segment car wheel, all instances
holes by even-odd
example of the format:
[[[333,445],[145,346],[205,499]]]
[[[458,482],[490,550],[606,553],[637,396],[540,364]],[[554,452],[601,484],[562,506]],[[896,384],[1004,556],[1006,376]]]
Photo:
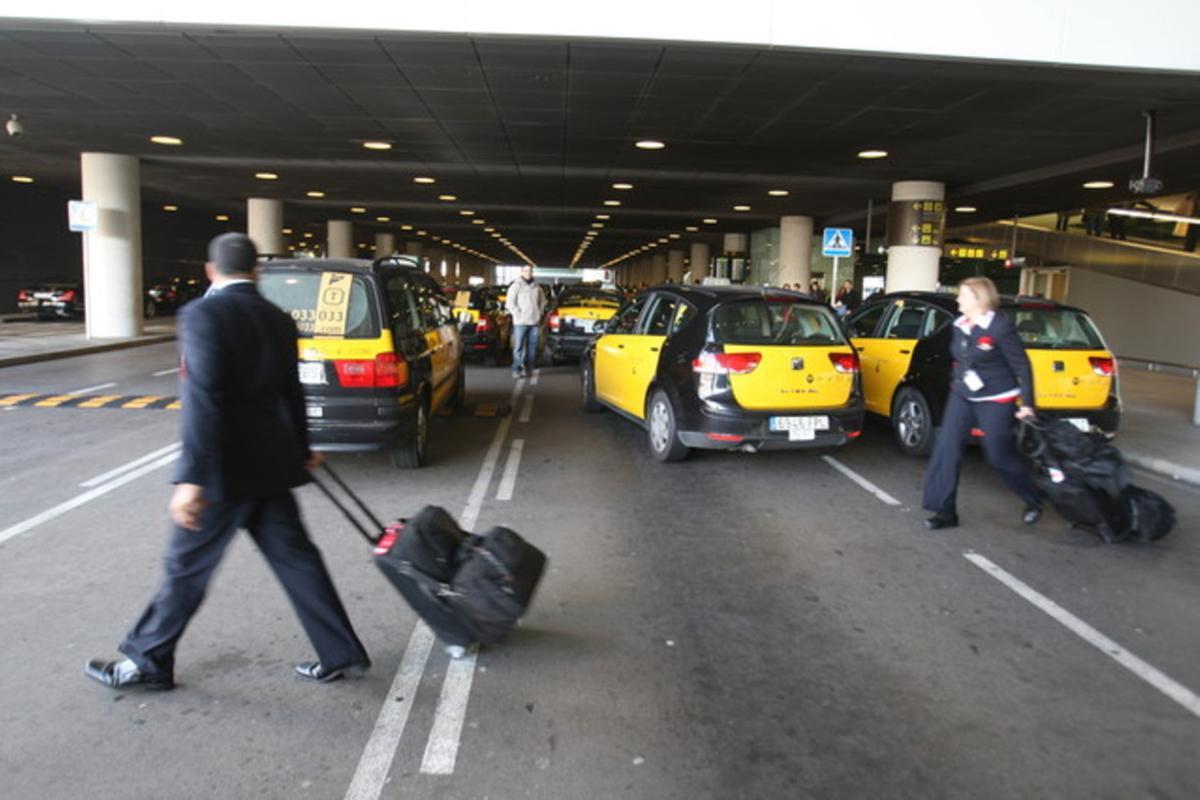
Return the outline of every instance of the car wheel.
[[[590,412],[597,412],[601,410],[601,406],[596,397],[593,366],[586,356],[581,359],[581,381],[582,403],[584,410]]]
[[[423,398],[418,404],[416,415],[411,432],[407,440],[391,451],[391,459],[394,466],[403,469],[418,469],[426,463],[429,432],[429,422],[428,403]]]
[[[933,418],[928,402],[919,390],[908,387],[901,390],[894,403],[892,418],[893,431],[898,445],[905,454],[921,457],[927,456],[931,450],[933,439]]]
[[[690,451],[679,439],[674,409],[666,393],[659,389],[653,395],[649,406],[648,421],[648,437],[651,451],[656,459],[666,462],[675,462],[685,459]]]

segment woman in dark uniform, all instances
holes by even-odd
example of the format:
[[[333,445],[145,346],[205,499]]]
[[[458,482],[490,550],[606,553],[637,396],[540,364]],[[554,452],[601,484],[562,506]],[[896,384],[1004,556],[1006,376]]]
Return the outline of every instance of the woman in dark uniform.
[[[950,392],[925,479],[923,508],[934,513],[925,526],[933,530],[958,526],[956,499],[960,464],[973,427],[983,430],[982,447],[988,463],[999,473],[1009,488],[1024,501],[1023,523],[1034,524],[1040,517],[1041,494],[1024,469],[1015,449],[1013,433],[1015,420],[1034,417],[1032,375],[1030,363],[1012,321],[998,311],[999,297],[992,280],[976,276],[960,282],[957,304],[962,315],[955,320],[950,348],[954,366]]]

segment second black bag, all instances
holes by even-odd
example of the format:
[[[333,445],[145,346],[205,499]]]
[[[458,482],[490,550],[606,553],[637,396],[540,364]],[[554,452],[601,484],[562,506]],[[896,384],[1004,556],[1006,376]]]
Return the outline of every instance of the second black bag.
[[[402,534],[397,537],[387,558],[409,562],[416,569],[437,581],[449,582],[456,567],[457,555],[466,534],[446,510],[437,506],[424,506],[414,517],[403,521]]]
[[[471,628],[477,640],[485,644],[494,643],[506,635],[526,611],[545,568],[546,560],[544,553],[508,528],[494,527],[482,536],[468,538],[463,548],[458,569],[454,576],[447,599],[465,624]]]
[[[1130,538],[1143,542],[1152,541],[1163,537],[1174,527],[1176,520],[1175,509],[1163,498],[1155,492],[1135,486],[1130,486],[1125,491],[1123,497],[1126,502],[1129,513]]]

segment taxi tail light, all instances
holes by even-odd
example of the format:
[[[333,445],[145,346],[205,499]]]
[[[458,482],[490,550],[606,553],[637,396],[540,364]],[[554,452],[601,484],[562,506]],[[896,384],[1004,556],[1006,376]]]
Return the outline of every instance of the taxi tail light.
[[[560,331],[561,319],[557,312],[552,312],[548,318],[548,325],[551,331]]]
[[[733,374],[748,374],[754,371],[761,361],[762,357],[761,353],[751,352],[731,353],[704,351],[692,362],[693,372],[724,375]]]
[[[69,289],[62,292],[59,298],[62,302],[74,302],[76,298],[76,291],[73,289]]]
[[[373,360],[337,360],[333,362],[340,385],[344,388],[392,388],[405,385],[408,379],[408,366],[406,361],[392,352],[379,353]]]
[[[1115,359],[1111,357],[1089,357],[1090,364],[1095,374],[1106,377],[1115,375],[1117,370]]]
[[[481,315],[476,322],[475,326],[476,332],[487,332],[490,327],[490,323],[488,317]]]
[[[856,353],[830,353],[829,358],[836,371],[840,373],[856,373],[860,371],[860,366],[859,359]]]
[[[29,292],[25,290],[18,290],[18,301],[21,302],[30,300],[31,296]]]

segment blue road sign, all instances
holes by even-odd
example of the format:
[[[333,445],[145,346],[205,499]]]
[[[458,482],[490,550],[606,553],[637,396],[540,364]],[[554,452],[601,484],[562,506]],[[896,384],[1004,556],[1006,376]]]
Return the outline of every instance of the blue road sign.
[[[823,228],[823,238],[822,255],[828,257],[848,257],[852,255],[853,249],[853,230],[842,228]]]

